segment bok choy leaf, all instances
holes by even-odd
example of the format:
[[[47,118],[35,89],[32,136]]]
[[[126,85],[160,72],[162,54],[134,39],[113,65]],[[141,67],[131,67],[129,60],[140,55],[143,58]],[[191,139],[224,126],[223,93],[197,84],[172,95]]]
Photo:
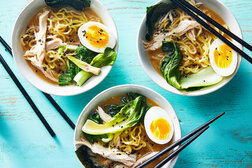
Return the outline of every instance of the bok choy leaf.
[[[146,110],[147,104],[146,106],[146,101],[145,97],[141,96],[139,96],[134,100],[130,101],[121,109],[119,113],[112,117],[112,119],[108,122],[104,124],[96,124],[98,123],[91,121],[93,120],[87,120],[83,127],[82,126],[82,131],[87,134],[94,135],[101,135],[114,133],[122,131],[130,127],[134,126],[139,122]]]
[[[178,89],[182,88],[181,87],[180,82],[181,74],[179,70],[179,64],[181,61],[183,57],[183,56],[179,48],[175,43],[163,41],[162,50],[165,51],[169,51],[169,53],[167,56],[163,58],[160,70],[167,82]]]
[[[154,29],[155,25],[159,18],[165,14],[169,11],[173,9],[177,8],[173,3],[171,0],[162,0],[161,2],[155,5],[148,7],[147,8],[147,14],[146,23],[147,33],[145,37],[147,41],[151,40],[151,37],[153,34]]]
[[[63,7],[66,6],[70,6],[77,10],[82,10],[83,8],[90,7],[90,0],[45,0],[45,3],[49,6],[53,8]]]
[[[101,69],[96,67],[92,66],[89,64],[76,58],[72,56],[70,56],[66,57],[70,60],[81,69],[87,72],[89,72],[95,75],[99,75],[101,71]]]
[[[100,68],[104,66],[111,65],[113,65],[116,59],[116,52],[111,48],[107,47],[104,51],[103,53],[99,54],[93,58],[92,63],[91,61],[90,65],[95,67]],[[81,71],[75,76],[74,80],[79,86],[83,85],[84,82],[89,79],[92,75],[91,73],[85,71]]]

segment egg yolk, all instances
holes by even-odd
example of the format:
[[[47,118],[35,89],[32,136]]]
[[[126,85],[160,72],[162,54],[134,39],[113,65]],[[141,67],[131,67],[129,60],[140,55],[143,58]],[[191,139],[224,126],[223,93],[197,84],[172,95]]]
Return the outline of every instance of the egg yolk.
[[[109,40],[109,36],[107,32],[103,29],[95,25],[91,26],[84,32],[84,35],[88,42],[93,46],[97,48],[105,47],[107,44]]]
[[[152,121],[150,127],[151,132],[154,136],[154,137],[158,139],[163,140],[168,138],[171,130],[170,125],[167,121],[168,120],[166,120],[162,118],[158,118],[158,119]]]
[[[217,67],[222,68],[226,68],[231,64],[232,60],[232,51],[230,47],[228,45],[224,44],[219,46],[219,50],[216,48],[214,51],[214,60]]]

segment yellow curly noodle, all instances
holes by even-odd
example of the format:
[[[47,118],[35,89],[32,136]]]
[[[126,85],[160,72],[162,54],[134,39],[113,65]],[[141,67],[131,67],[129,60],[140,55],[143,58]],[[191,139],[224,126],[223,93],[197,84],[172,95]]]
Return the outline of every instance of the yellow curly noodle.
[[[70,36],[77,32],[79,27],[83,24],[89,21],[88,20],[88,19],[83,11],[82,12],[78,12],[73,10],[70,10],[66,8],[62,8],[56,12],[50,11],[51,16],[49,16],[48,21],[48,33],[50,33],[49,39],[57,37],[62,39],[65,43],[66,42],[72,37]]]
[[[168,40],[172,41],[178,44],[179,45],[183,55],[183,59],[181,63],[180,64],[179,69],[183,75],[192,74],[197,73],[204,68],[210,66],[209,53],[210,46],[212,43],[216,38],[215,36],[200,25],[195,29],[196,33],[196,40],[192,39],[189,35],[188,32],[181,36],[177,34],[173,34]],[[160,21],[156,23],[155,28],[159,30],[160,31],[168,31],[168,32],[172,31],[172,29],[176,28],[182,20],[189,19],[193,19],[193,18],[180,9],[175,9],[177,10],[172,10],[167,13],[164,17],[160,19]],[[173,21],[171,25],[170,24],[171,22],[168,16],[172,15],[174,20]],[[209,12],[207,8],[203,8],[202,12],[206,13]],[[192,1],[189,2],[196,7],[196,4]],[[224,33],[219,31],[216,27],[215,29],[223,35]],[[206,14],[210,17],[212,17],[210,13]]]
[[[21,37],[21,44],[25,52],[33,47],[32,46],[36,45],[35,34],[38,30],[39,25],[38,24],[39,16],[45,11],[50,11],[47,21],[48,24],[47,27],[46,41],[48,42],[56,38],[60,38],[64,43],[69,44],[73,44],[77,45],[80,44],[77,35],[78,28],[83,24],[87,22],[92,20],[96,21],[100,21],[99,18],[93,17],[89,19],[86,15],[84,10],[82,11],[78,11],[71,9],[67,8],[63,8],[56,10],[52,9],[48,7],[45,7],[37,13],[28,25],[24,33]],[[60,55],[57,54],[57,50],[53,49],[46,52],[45,58],[43,64],[48,70],[52,70],[58,73],[65,69],[67,62],[66,55],[73,55],[73,53],[68,53]]]
[[[115,134],[112,141],[109,144],[110,148],[119,148],[120,151],[124,152],[129,154],[135,151],[138,151],[146,146],[147,143],[145,142],[143,137],[144,135],[144,127],[142,123],[139,123],[139,124],[131,128],[129,128],[120,133]]]

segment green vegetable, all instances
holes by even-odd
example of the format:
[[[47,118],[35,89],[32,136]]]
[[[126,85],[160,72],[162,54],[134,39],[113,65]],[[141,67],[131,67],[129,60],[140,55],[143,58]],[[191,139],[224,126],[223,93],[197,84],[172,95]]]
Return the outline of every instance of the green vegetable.
[[[139,95],[140,97],[140,94],[133,92],[129,92],[128,94],[127,92],[128,101],[129,101],[136,99]]]
[[[121,101],[124,105],[128,103],[128,100],[126,96],[122,96],[124,97],[121,97]]]
[[[162,61],[161,67],[160,69],[163,75],[167,82],[178,89],[181,89],[180,83],[179,83],[181,76],[181,74],[179,70],[179,64],[181,61],[183,56],[179,48],[175,43],[171,42],[163,42],[162,50],[172,51],[170,52],[169,52],[168,56],[164,57]],[[171,47],[172,46],[174,47]]]
[[[96,135],[101,135],[106,134],[119,132],[124,130],[130,127],[132,127],[138,123],[142,117],[142,116],[146,110],[146,102],[144,97],[139,95],[136,99],[129,102],[121,109],[119,113],[118,113],[108,122],[104,124],[98,124],[96,123],[91,120],[87,120],[83,127],[82,126],[82,131],[87,134]]]
[[[100,141],[106,142],[105,143],[110,141],[111,139],[112,141],[113,136],[112,134],[96,135],[92,135],[84,133],[85,138],[91,143],[97,142]],[[99,115],[97,113],[93,113],[91,114],[86,118],[98,124],[102,124],[103,122]]]
[[[76,73],[75,70],[76,66],[72,63],[70,62],[68,66],[67,65],[67,70],[61,74],[60,75],[58,80],[58,84],[61,86],[65,85],[69,85],[68,84],[73,82],[73,79]]]
[[[217,75],[211,67],[204,69],[199,72],[195,74],[192,74],[186,77],[182,77],[181,80],[181,88],[184,89],[192,88],[197,87],[201,87],[213,85],[220,82],[223,78],[222,76]]]
[[[66,6],[70,6],[77,10],[82,10],[83,8],[90,7],[90,0],[70,0],[72,1],[68,0],[45,0],[45,3],[49,6],[53,8],[56,8]]]
[[[92,76],[92,74],[84,71],[80,71],[82,70],[72,62],[69,62],[67,59],[66,61],[66,65],[67,63],[66,70],[66,71],[62,73],[59,77],[59,79],[58,84],[62,86],[63,85],[69,85],[67,84],[72,83],[75,81],[76,81],[77,85],[81,86],[81,82],[83,84],[86,80]],[[67,45],[59,48],[57,54],[60,56],[62,56],[64,52],[69,51],[76,51],[76,55],[75,58],[80,59],[80,60],[85,62],[89,63],[93,60],[92,59],[98,54],[90,50],[88,50],[85,46]]]
[[[109,142],[113,137],[113,134],[111,139],[108,137],[109,136],[105,134],[101,135],[92,135],[84,133],[84,135],[86,139],[87,140],[91,143],[96,143],[94,142],[102,141]]]
[[[91,65],[95,67],[99,67],[100,68],[104,66],[111,65],[113,65],[116,59],[116,52],[111,48],[107,47],[104,51],[103,53],[99,54],[96,56],[94,58],[90,64]]]
[[[114,135],[112,134],[106,134],[106,137],[102,138],[101,141],[105,143],[107,143],[113,139]]]
[[[88,72],[81,70],[83,71],[78,72],[74,78],[73,80],[77,83],[78,86],[82,86],[84,82],[88,80],[92,75],[93,74]]]
[[[72,56],[70,56],[66,57],[70,60],[76,65],[83,70],[87,72],[89,72],[95,75],[99,75],[101,71],[101,69],[96,67],[92,66],[91,65]]]
[[[121,97],[121,101],[123,105],[118,105],[114,104],[108,105],[105,106],[105,112],[111,116],[113,117],[115,115],[119,112],[120,112],[120,111],[124,106],[125,105],[130,101],[135,99],[139,96],[141,96],[140,94],[132,92],[127,93],[127,96],[125,96]]]
[[[116,52],[111,48],[107,47],[104,51],[104,53],[100,54],[99,54],[93,58],[92,62],[89,64],[92,66],[100,68],[104,66],[111,65],[113,65],[116,59]],[[78,76],[78,78],[74,79],[78,84],[79,86],[83,85],[84,82],[89,79],[92,75],[92,74],[88,72],[84,72],[82,71],[77,74]]]
[[[76,50],[77,54],[77,58],[89,64],[90,64],[93,59],[97,54],[97,53],[92,51],[88,49],[84,46],[79,46]]]
[[[97,123],[97,124],[101,124],[103,122],[99,115],[97,113],[93,113],[91,114],[87,117],[87,118]]]
[[[106,105],[105,108],[105,112],[111,116],[111,117],[115,116],[119,111],[120,113],[120,111],[124,105],[119,106],[121,105],[112,104],[110,105]]]
[[[174,48],[174,43],[172,42],[162,41],[162,51],[165,52],[173,52],[175,47]]]
[[[155,25],[159,18],[165,14],[169,11],[173,9],[178,8],[173,3],[171,0],[162,0],[162,1],[155,5],[148,7],[147,8],[147,12],[146,25],[147,29],[146,40],[150,40],[154,30]]]
[[[68,61],[66,62],[67,64],[65,72],[61,73],[58,80],[58,83],[60,86],[67,85],[70,83],[73,83],[73,79],[78,72],[80,71],[78,67],[74,64],[71,62]],[[62,56],[64,52],[68,50],[73,51],[77,49],[77,46],[71,45],[66,45],[68,46],[63,46],[58,49],[57,54],[60,56]]]

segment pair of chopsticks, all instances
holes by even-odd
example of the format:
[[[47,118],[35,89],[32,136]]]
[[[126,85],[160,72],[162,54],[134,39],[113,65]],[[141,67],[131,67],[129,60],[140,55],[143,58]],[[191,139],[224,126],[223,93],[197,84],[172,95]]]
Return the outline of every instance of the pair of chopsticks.
[[[155,155],[148,160],[143,163],[136,168],[142,168],[146,166],[155,160],[159,158],[169,151],[176,147],[176,146],[180,145],[180,147],[173,152],[167,157],[155,166],[155,168],[159,168],[161,167],[169,161],[186,147],[192,142],[196,139],[204,132],[208,129],[210,124],[219,118],[226,113],[224,112],[220,114],[207,122],[199,127],[179,140],[175,142],[171,145]],[[183,145],[181,145],[183,142],[186,142]]]
[[[200,24],[203,26],[212,33],[229,46],[233,49],[244,58],[251,63],[252,63],[252,58],[236,46],[230,41],[217,32],[217,31],[204,21],[199,17],[201,17],[214,26],[226,34],[239,43],[245,47],[249,50],[252,51],[252,46],[246,42],[241,39],[237,36],[228,30],[212,19],[195,7],[185,0],[170,0],[174,3],[185,12],[193,18]]]
[[[36,114],[39,118],[50,134],[53,138],[56,135],[49,124],[48,123],[35,104],[24,88],[18,80],[8,65],[5,61],[1,54],[0,55],[0,61],[12,79],[24,96],[33,109]],[[62,109],[50,95],[46,93],[42,92],[43,94],[51,103],[64,119],[69,125],[73,130],[75,127],[75,125],[67,115]],[[10,47],[0,35],[0,41],[11,55],[12,56],[11,48]]]

